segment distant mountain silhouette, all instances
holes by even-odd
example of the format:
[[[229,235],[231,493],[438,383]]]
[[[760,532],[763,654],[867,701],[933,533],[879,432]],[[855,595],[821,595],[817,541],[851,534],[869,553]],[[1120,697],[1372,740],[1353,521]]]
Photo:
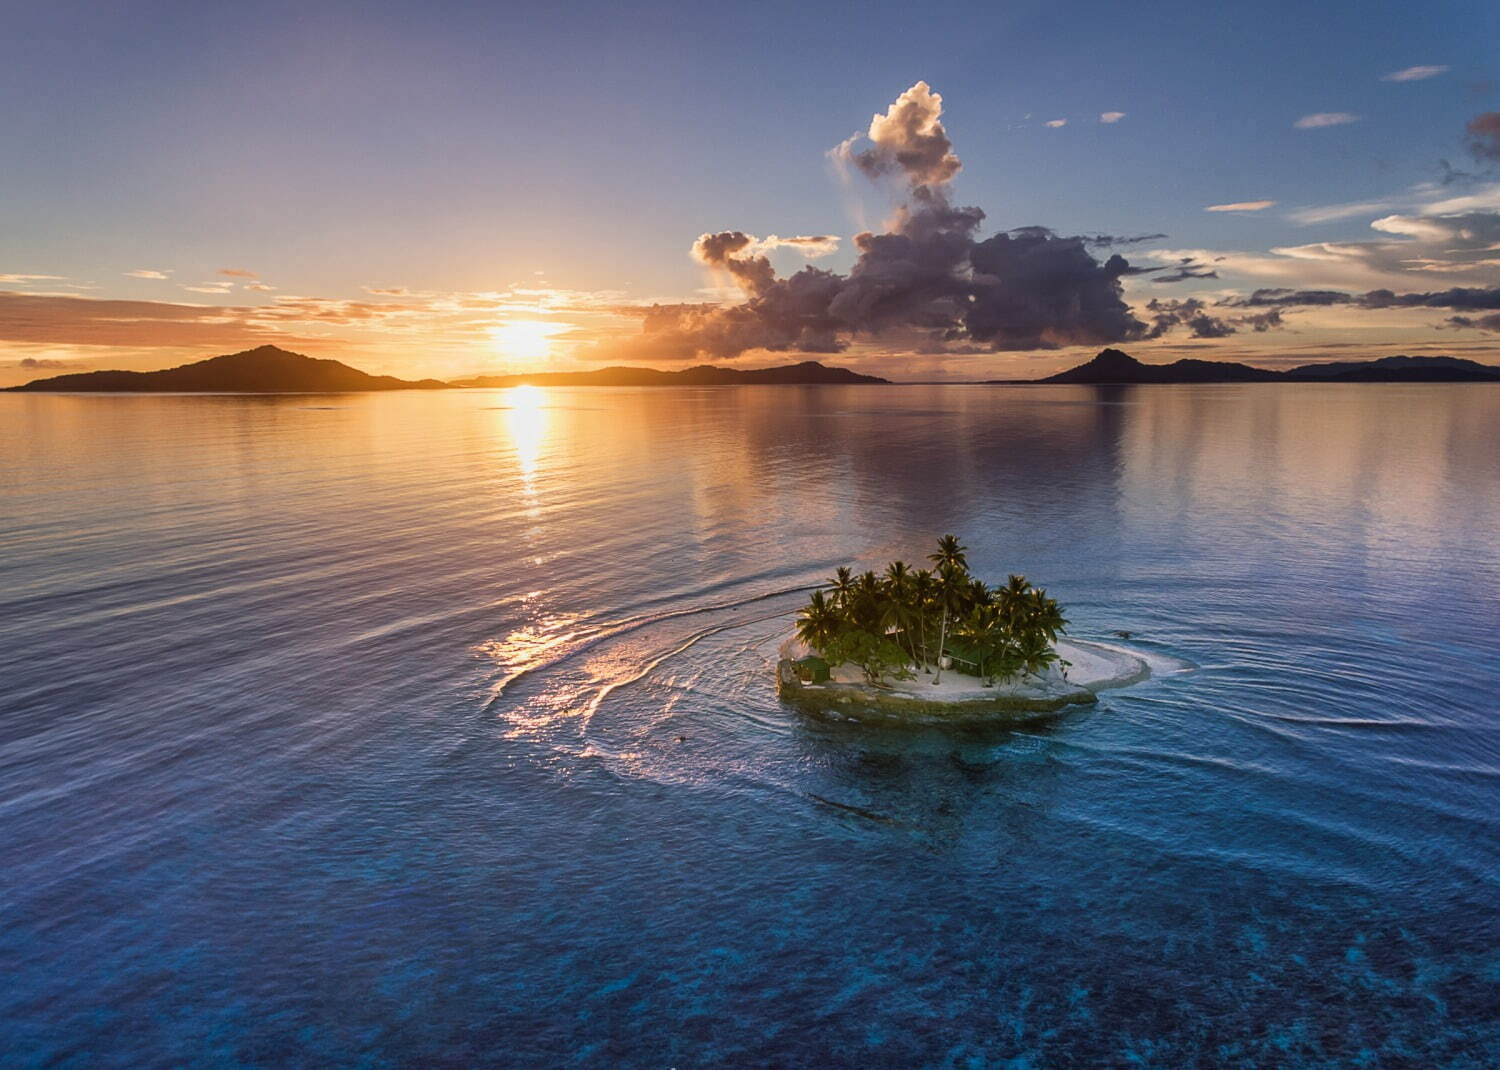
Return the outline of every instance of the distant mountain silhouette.
[[[1051,384],[1216,383],[1279,381],[1342,382],[1500,382],[1500,367],[1449,357],[1394,356],[1367,361],[1305,365],[1285,371],[1262,369],[1239,363],[1185,359],[1162,365],[1148,365],[1117,349],[1107,348],[1089,362],[1046,378],[1022,382]]]
[[[204,392],[273,393],[378,391],[405,389],[445,389],[450,385],[433,379],[410,381],[383,375],[371,375],[334,360],[312,358],[269,345],[158,371],[101,371],[60,375],[9,388],[16,391],[95,392]]]
[[[1285,374],[1290,378],[1329,381],[1387,382],[1394,381],[1444,381],[1455,382],[1500,380],[1500,367],[1449,356],[1419,357],[1397,355],[1364,362],[1340,362],[1306,365],[1292,369]]]
[[[565,386],[576,385],[631,386],[806,384],[887,384],[889,380],[811,361],[769,368],[742,370],[704,365],[695,366],[678,371],[663,371],[646,368],[614,366],[595,370],[571,372],[551,372],[482,376],[454,381],[453,385],[465,387],[505,387],[524,384]]]

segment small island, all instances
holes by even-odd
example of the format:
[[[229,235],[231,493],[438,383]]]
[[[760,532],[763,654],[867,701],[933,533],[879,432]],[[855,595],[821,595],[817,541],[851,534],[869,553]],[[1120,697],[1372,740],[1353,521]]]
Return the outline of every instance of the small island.
[[[781,697],[815,710],[858,719],[881,716],[916,722],[963,720],[1003,713],[1047,712],[1096,701],[1098,691],[1138,682],[1151,674],[1146,660],[1112,647],[1063,638],[1068,623],[1058,602],[1017,574],[995,588],[969,573],[965,548],[954,535],[944,535],[929,558],[932,568],[914,568],[902,561],[892,561],[883,574],[839,568],[826,588],[816,590],[798,616],[795,635],[780,646],[777,677]]]

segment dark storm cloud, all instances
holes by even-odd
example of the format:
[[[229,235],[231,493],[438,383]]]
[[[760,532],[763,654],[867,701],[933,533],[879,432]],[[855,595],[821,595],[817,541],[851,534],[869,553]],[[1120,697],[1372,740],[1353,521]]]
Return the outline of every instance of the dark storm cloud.
[[[970,252],[972,297],[964,322],[968,337],[1004,350],[1052,348],[1072,344],[1101,344],[1141,337],[1145,328],[1122,300],[1120,279],[1130,266],[1118,253],[1101,264],[1088,253],[1082,239],[1060,237],[1045,228],[1029,227],[994,236],[975,245]]]
[[[1020,351],[1151,338],[1179,323],[1160,327],[1140,321],[1123,299],[1122,277],[1154,271],[1175,271],[1180,278],[1213,278],[1214,272],[1191,260],[1167,269],[1137,269],[1117,253],[1100,262],[1088,247],[1136,244],[1164,236],[1063,236],[1041,226],[1020,227],[980,240],[984,211],[951,203],[950,182],[962,167],[941,120],[942,98],[921,81],[900,96],[884,115],[875,115],[864,138],[851,138],[831,152],[836,161],[893,187],[898,207],[884,230],[855,235],[856,260],[846,276],[806,266],[788,277],[779,277],[765,254],[770,247],[806,242],[823,248],[832,238],[760,239],[737,229],[705,234],[694,243],[693,256],[743,292],[739,304],[657,306],[643,314],[643,333],[628,340],[602,345],[589,355],[594,359],[684,360],[733,357],[751,349],[824,353],[840,351],[858,336],[924,337],[924,344]],[[1205,332],[1211,327],[1183,320],[1180,325]]]

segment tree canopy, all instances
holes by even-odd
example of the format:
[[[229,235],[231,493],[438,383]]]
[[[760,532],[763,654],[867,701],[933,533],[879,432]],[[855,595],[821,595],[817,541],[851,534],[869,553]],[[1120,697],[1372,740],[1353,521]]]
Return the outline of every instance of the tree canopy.
[[[916,671],[935,671],[934,682],[940,682],[944,656],[990,684],[1026,673],[1040,673],[1059,658],[1052,645],[1068,624],[1057,602],[1020,575],[1012,574],[1004,586],[992,587],[969,573],[966,550],[955,535],[944,535],[929,558],[932,568],[915,568],[897,559],[880,574],[870,570],[856,575],[849,567],[838,568],[825,587],[815,591],[797,619],[797,636],[830,662],[858,664],[873,684],[888,675],[910,679]]]

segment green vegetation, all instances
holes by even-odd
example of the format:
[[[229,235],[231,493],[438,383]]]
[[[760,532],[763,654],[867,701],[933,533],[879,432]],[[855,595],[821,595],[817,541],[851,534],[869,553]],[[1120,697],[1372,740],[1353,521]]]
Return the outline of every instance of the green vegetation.
[[[882,576],[870,571],[855,577],[849,568],[839,568],[826,589],[815,591],[797,619],[797,636],[829,662],[859,665],[872,685],[887,676],[911,680],[917,671],[933,671],[933,684],[940,683],[944,656],[990,686],[1023,673],[1040,673],[1059,659],[1052,645],[1067,623],[1056,601],[1018,575],[1010,575],[1007,585],[993,588],[969,574],[965,549],[954,535],[944,535],[930,558],[931,569],[915,569],[900,560],[891,563]]]

